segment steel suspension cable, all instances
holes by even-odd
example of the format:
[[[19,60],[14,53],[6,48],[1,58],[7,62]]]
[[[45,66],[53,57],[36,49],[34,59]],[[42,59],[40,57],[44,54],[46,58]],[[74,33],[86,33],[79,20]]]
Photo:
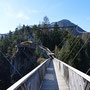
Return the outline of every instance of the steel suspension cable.
[[[80,52],[83,48],[89,39],[88,37],[87,40],[85,42],[76,54],[72,61],[70,62],[72,63]]]
[[[11,66],[18,74],[21,78],[22,76],[19,71],[15,68],[16,67],[12,65],[10,61],[0,49],[0,53],[4,56],[5,60],[9,61],[8,62]]]
[[[64,42],[64,38],[58,46],[58,47]],[[74,31],[74,30],[68,33],[72,34]],[[64,32],[63,31],[63,33],[64,33]]]
[[[75,44],[70,52],[64,60],[65,61],[69,56],[72,52],[78,43],[79,42],[79,38],[78,40]]]
[[[75,39],[71,44],[71,48],[72,46],[78,37],[77,35]],[[66,51],[65,53],[62,60],[63,60],[66,54]],[[72,42],[72,37],[71,40]],[[77,27],[76,28],[77,30]]]
[[[26,52],[24,52],[21,48],[22,51],[26,56],[32,63],[35,67],[36,66],[32,60],[30,60],[30,59]]]
[[[42,53],[46,59],[47,58],[49,57],[45,54],[47,53],[44,53],[44,52],[39,46],[33,38],[28,32],[28,31],[27,29],[27,34],[28,34],[30,39],[34,42],[37,47],[39,48],[40,52],[42,52]]]

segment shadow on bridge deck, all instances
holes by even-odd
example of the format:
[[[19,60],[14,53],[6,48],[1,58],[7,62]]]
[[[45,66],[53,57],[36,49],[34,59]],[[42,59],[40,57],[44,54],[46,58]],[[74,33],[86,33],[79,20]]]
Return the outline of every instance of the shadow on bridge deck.
[[[56,68],[56,64],[55,66],[53,59],[47,69],[46,73],[44,77],[44,79],[41,86],[40,90],[69,90],[69,89],[65,81],[61,75],[59,75],[59,78],[57,78],[58,74],[59,74],[57,69]],[[59,79],[59,80],[58,81],[58,79]],[[62,84],[61,85],[61,83],[62,83]],[[60,87],[61,87],[61,88],[60,89]]]
[[[47,69],[46,73],[44,77],[44,79],[42,83],[41,88],[40,90],[59,90],[57,81],[54,67],[53,61],[52,60],[48,68]]]

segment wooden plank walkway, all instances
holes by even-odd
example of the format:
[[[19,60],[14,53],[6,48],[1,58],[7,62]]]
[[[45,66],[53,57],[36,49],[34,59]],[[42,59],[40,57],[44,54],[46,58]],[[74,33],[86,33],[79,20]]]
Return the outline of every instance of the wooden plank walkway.
[[[44,76],[44,79],[42,83],[40,90],[69,90],[67,84],[65,83],[65,81],[61,75],[60,76],[58,70],[56,70],[56,67],[54,66],[55,65],[53,60],[50,63],[49,67],[47,69],[45,76]],[[57,80],[57,76],[59,76],[59,78],[58,79],[60,79],[60,80]],[[61,82],[60,81],[61,80]],[[61,84],[61,83],[63,83]],[[59,85],[61,85],[59,86]],[[60,83],[60,84],[59,84]],[[61,87],[61,88],[60,88]]]

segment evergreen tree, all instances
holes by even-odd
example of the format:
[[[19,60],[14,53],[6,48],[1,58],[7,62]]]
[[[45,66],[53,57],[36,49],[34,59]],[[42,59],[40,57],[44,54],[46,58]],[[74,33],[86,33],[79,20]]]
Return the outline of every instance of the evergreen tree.
[[[59,25],[58,27],[57,21],[54,25],[54,31],[60,30],[59,29]]]

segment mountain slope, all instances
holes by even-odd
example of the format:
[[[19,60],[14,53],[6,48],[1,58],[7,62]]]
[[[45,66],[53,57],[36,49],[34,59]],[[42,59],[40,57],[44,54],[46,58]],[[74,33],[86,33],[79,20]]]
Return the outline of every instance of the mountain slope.
[[[63,20],[56,22],[52,22],[51,25],[51,26],[55,26],[53,25],[56,23],[60,26],[58,27],[69,26],[76,26],[76,24],[75,24],[70,21],[66,19],[63,19]],[[77,35],[81,35],[83,32],[87,32],[85,31],[81,28],[78,26],[76,31]]]
[[[67,19],[63,19],[63,20],[57,22],[57,24],[60,26],[58,27],[69,26],[74,26],[76,24],[74,24],[68,20]],[[51,25],[54,25],[56,22],[52,22]]]

